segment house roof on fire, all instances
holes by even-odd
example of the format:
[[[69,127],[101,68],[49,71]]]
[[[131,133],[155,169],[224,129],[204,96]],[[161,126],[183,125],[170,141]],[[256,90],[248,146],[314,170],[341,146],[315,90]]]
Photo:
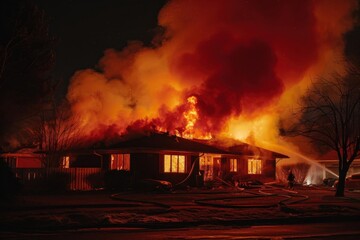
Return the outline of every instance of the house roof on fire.
[[[275,158],[289,158],[289,157],[283,154],[272,151],[262,148],[244,143],[236,145],[235,145],[228,148],[229,151],[236,154],[240,153],[245,155],[254,156],[262,156],[271,155]]]
[[[171,151],[178,152],[201,153],[208,153],[226,155],[232,156],[236,155],[259,156],[270,156],[274,158],[288,158],[288,156],[275,152],[232,139],[230,145],[228,140],[221,140],[217,139],[213,140],[188,139],[180,137],[164,132],[148,132],[146,133],[140,133],[133,135],[124,135],[119,139],[108,142],[99,142],[95,145],[89,148],[73,149],[66,151],[69,153],[76,154],[103,153],[111,153],[120,151],[125,152],[131,151],[132,152],[140,152],[144,151],[149,152],[154,152]]]
[[[253,145],[245,143],[241,141],[234,139],[213,139],[209,140],[195,140],[212,146],[215,146],[224,150],[228,152],[230,154],[237,155],[258,156],[256,157],[263,156],[270,156],[276,158],[289,158],[289,157],[283,154],[266,149]]]
[[[260,156],[270,156],[276,158],[288,158],[288,156],[282,154],[258,147],[247,144],[236,140],[230,147],[225,147],[221,141],[197,140],[193,140],[187,139],[166,133],[150,132],[152,133],[140,135],[120,141],[119,142],[98,148],[99,151],[109,151],[121,149],[122,150],[136,150],[159,151],[179,151],[184,152],[209,153],[227,155],[237,155]]]
[[[225,154],[229,154],[227,151],[210,145],[187,139],[166,133],[151,133],[146,135],[138,136],[134,138],[106,146],[100,150],[130,149],[149,150],[160,151],[164,150],[171,151],[194,152],[199,153],[208,153]]]

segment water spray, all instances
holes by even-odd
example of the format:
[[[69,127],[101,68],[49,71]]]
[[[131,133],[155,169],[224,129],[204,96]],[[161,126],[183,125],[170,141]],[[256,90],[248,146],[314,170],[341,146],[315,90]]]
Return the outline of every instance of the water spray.
[[[315,160],[308,157],[300,153],[285,147],[275,144],[263,141],[261,141],[261,145],[264,145],[269,147],[273,149],[275,148],[282,152],[286,153],[288,155],[292,155],[300,158],[318,167],[319,167],[332,175],[337,178],[340,176]]]

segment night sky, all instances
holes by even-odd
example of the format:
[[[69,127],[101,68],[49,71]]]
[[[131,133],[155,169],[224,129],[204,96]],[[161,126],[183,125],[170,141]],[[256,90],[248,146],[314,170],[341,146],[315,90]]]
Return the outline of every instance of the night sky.
[[[0,73],[0,88],[2,92],[0,99],[0,149],[15,148],[20,144],[27,145],[32,143],[20,143],[29,139],[25,130],[29,124],[40,111],[39,106],[54,96],[60,103],[66,98],[70,80],[76,71],[89,68],[99,70],[97,65],[106,49],[120,50],[127,46],[130,41],[138,41],[147,46],[151,45],[151,41],[160,30],[158,24],[158,14],[161,8],[166,4],[166,0],[123,0],[119,1],[107,0],[1,0],[0,5],[0,58],[3,69]],[[5,49],[8,43],[10,51],[6,53]]]
[[[157,19],[158,13],[161,8],[166,2],[166,0],[123,0],[119,1],[109,0],[57,0],[53,1],[43,0],[37,0],[36,2],[40,8],[44,10],[49,19],[50,31],[57,40],[56,55],[56,62],[54,70],[54,77],[63,80],[67,83],[70,77],[78,70],[88,68],[95,68],[98,61],[102,56],[105,50],[109,48],[120,50],[126,46],[129,41],[141,41],[146,45],[150,44],[152,39],[157,31]]]

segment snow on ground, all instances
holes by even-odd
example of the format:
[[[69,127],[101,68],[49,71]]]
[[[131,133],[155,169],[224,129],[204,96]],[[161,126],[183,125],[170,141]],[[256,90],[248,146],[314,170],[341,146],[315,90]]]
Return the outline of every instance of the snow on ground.
[[[60,195],[22,196],[17,201],[2,207],[2,216],[0,220],[0,231],[20,231],[25,230],[29,231],[59,229],[68,229],[94,227],[134,226],[145,227],[170,227],[183,225],[220,224],[254,224],[268,222],[288,223],[290,221],[333,221],[345,219],[357,219],[360,215],[360,192],[346,192],[346,197],[338,198],[334,197],[334,190],[327,188],[319,188],[298,186],[294,191],[288,191],[280,188],[266,187],[259,192],[259,188],[242,191],[234,191],[234,189],[210,190],[196,190],[176,192],[167,194],[143,193],[120,193],[116,201],[110,198],[111,193],[101,192],[83,192]]]

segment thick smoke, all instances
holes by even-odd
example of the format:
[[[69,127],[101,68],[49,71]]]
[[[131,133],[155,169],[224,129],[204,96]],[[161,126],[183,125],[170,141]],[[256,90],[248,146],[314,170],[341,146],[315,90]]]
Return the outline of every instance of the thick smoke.
[[[99,63],[100,73],[90,69],[77,72],[73,77],[69,87],[68,98],[71,103],[74,113],[78,115],[88,134],[99,136],[104,135],[104,129],[108,126],[120,133],[126,130],[151,126],[162,130],[182,132],[186,124],[183,114],[189,108],[186,99],[194,95],[197,99],[198,118],[193,129],[205,133],[232,132],[235,124],[247,125],[240,118],[252,123],[265,115],[270,121],[263,126],[275,127],[279,112],[279,105],[281,109],[297,99],[290,99],[291,91],[301,94],[297,87],[308,80],[310,75],[326,72],[328,67],[339,67],[331,62],[333,56],[342,56],[343,46],[342,34],[352,26],[351,11],[355,6],[355,1],[347,1],[335,0],[331,1],[283,0],[276,1],[258,0],[251,1],[241,0],[212,1],[206,0],[172,0],[159,13],[159,23],[165,30],[163,35],[155,37],[157,44],[151,47],[145,47],[135,41],[121,51],[107,50]],[[254,128],[250,126],[249,131],[259,130],[264,134],[267,130]]]
[[[273,49],[265,42],[258,40],[254,40],[248,43],[237,40],[225,33],[221,33],[200,44],[193,54],[187,54],[183,55],[177,67],[181,73],[184,68],[184,77],[194,75],[198,72],[203,72],[206,76],[201,84],[188,92],[189,95],[194,95],[198,98],[200,115],[203,121],[198,122],[198,126],[205,126],[207,122],[213,130],[220,130],[225,123],[227,118],[240,115],[243,111],[252,113],[259,112],[264,107],[272,103],[274,99],[279,97],[284,88],[284,84],[275,72],[275,68],[277,60]]]

